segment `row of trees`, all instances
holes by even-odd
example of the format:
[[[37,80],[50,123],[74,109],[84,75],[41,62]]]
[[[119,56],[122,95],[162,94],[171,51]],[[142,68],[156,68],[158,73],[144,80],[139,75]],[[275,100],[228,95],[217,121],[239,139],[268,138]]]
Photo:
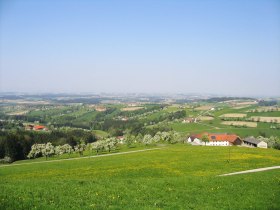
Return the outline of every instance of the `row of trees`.
[[[82,142],[86,144],[94,142],[97,140],[96,136],[91,132],[80,129],[71,129],[67,130],[56,130],[49,132],[24,131],[0,131],[0,159],[3,159],[5,157],[9,157],[11,161],[26,159],[28,155],[31,150],[32,145],[37,144],[45,144],[49,142],[53,145],[56,146],[68,144],[73,148]]]
[[[101,140],[91,143],[86,144],[83,142],[73,147],[71,145],[67,144],[55,146],[51,143],[50,142],[43,144],[36,144],[32,145],[31,149],[28,155],[26,156],[29,158],[45,157],[47,159],[52,156],[56,155],[59,156],[64,154],[68,154],[69,155],[73,153],[79,153],[80,156],[82,156],[86,150],[95,151],[96,151],[96,155],[103,151],[106,151],[111,152],[111,151],[116,149],[117,147],[117,143],[118,143],[116,138],[106,138],[108,139]]]
[[[136,136],[130,134],[124,135],[123,142],[114,137],[112,137],[96,141],[96,142],[86,144],[83,142],[73,147],[71,145],[67,144],[55,146],[50,142],[43,144],[36,144],[32,145],[31,149],[27,157],[30,158],[45,157],[46,159],[52,156],[57,155],[69,154],[75,153],[79,153],[81,157],[86,150],[97,153],[97,155],[104,151],[111,152],[117,149],[118,145],[121,143],[125,144],[129,147],[137,143],[147,145],[154,144],[162,142],[167,143],[173,143],[184,142],[185,139],[184,136],[176,132],[157,132],[154,136],[147,134],[143,136],[140,134]]]

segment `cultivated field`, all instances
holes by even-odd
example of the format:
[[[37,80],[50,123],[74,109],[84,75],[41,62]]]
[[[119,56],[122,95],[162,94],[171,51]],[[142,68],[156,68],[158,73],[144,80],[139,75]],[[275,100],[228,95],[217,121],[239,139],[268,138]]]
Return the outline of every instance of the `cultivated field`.
[[[7,113],[7,115],[24,115],[28,113],[30,111],[19,111],[15,112]]]
[[[219,117],[233,118],[242,118],[248,116],[246,114],[240,113],[227,113],[229,114],[224,114]]]
[[[213,108],[213,106],[202,106],[195,108],[195,110],[202,111],[211,110],[209,109]]]
[[[246,105],[248,106],[237,106],[231,107],[234,109],[241,109],[249,107],[251,105]]]
[[[237,175],[226,177],[221,177],[217,175],[252,169],[279,165],[280,159],[280,152],[272,149],[259,149],[231,147],[231,154],[229,162],[229,148],[219,147],[202,147],[188,146],[183,144],[164,147],[158,150],[104,157],[79,159],[57,162],[41,163],[0,167],[0,209],[113,209],[249,209],[280,209],[279,195],[280,195],[279,181],[280,169],[255,173]]]
[[[250,101],[246,102],[241,102],[234,104],[237,106],[241,106],[250,105],[254,105],[258,103],[259,102],[253,101]]]
[[[241,126],[245,126],[254,128],[257,127],[257,123],[255,122],[238,121],[223,121],[225,122],[221,122],[221,124],[226,125]]]
[[[255,109],[249,110],[249,112],[255,112],[253,111],[261,112],[276,111],[280,111],[280,108],[278,107],[269,106],[267,107],[262,107]]]
[[[134,111],[139,110],[145,108],[143,107],[125,107],[127,108],[122,108],[121,111]]]
[[[254,121],[267,122],[271,122],[280,123],[280,117],[272,117],[258,116],[253,116],[250,118]]]

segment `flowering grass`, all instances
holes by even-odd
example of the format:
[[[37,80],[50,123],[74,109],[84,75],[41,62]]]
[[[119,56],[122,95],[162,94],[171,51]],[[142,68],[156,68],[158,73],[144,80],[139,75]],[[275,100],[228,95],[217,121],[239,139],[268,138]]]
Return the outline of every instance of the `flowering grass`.
[[[165,147],[161,150],[157,150],[113,156],[47,163],[41,164],[0,167],[0,209],[280,209],[280,170],[275,170],[225,177],[216,177],[221,174],[257,168],[280,165],[280,151],[269,149],[258,149],[234,147],[198,147],[179,144]]]

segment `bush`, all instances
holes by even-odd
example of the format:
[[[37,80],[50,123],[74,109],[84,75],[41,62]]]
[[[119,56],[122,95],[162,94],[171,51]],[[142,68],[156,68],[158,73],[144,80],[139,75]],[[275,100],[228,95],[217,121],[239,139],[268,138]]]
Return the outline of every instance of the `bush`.
[[[0,159],[0,164],[5,164],[12,163],[13,162],[11,158],[7,156],[6,156],[2,159]]]
[[[273,148],[276,149],[280,150],[280,143],[279,142],[275,142],[277,143],[274,143]]]

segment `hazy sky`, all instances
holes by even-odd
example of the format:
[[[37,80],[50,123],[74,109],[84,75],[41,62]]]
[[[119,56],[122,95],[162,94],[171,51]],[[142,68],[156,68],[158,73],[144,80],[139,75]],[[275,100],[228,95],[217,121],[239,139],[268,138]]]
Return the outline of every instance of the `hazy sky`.
[[[280,95],[280,0],[225,0],[221,1],[201,0],[158,0],[121,1],[95,0],[0,0],[0,91],[57,92],[130,92],[184,93],[194,92],[239,95]]]

